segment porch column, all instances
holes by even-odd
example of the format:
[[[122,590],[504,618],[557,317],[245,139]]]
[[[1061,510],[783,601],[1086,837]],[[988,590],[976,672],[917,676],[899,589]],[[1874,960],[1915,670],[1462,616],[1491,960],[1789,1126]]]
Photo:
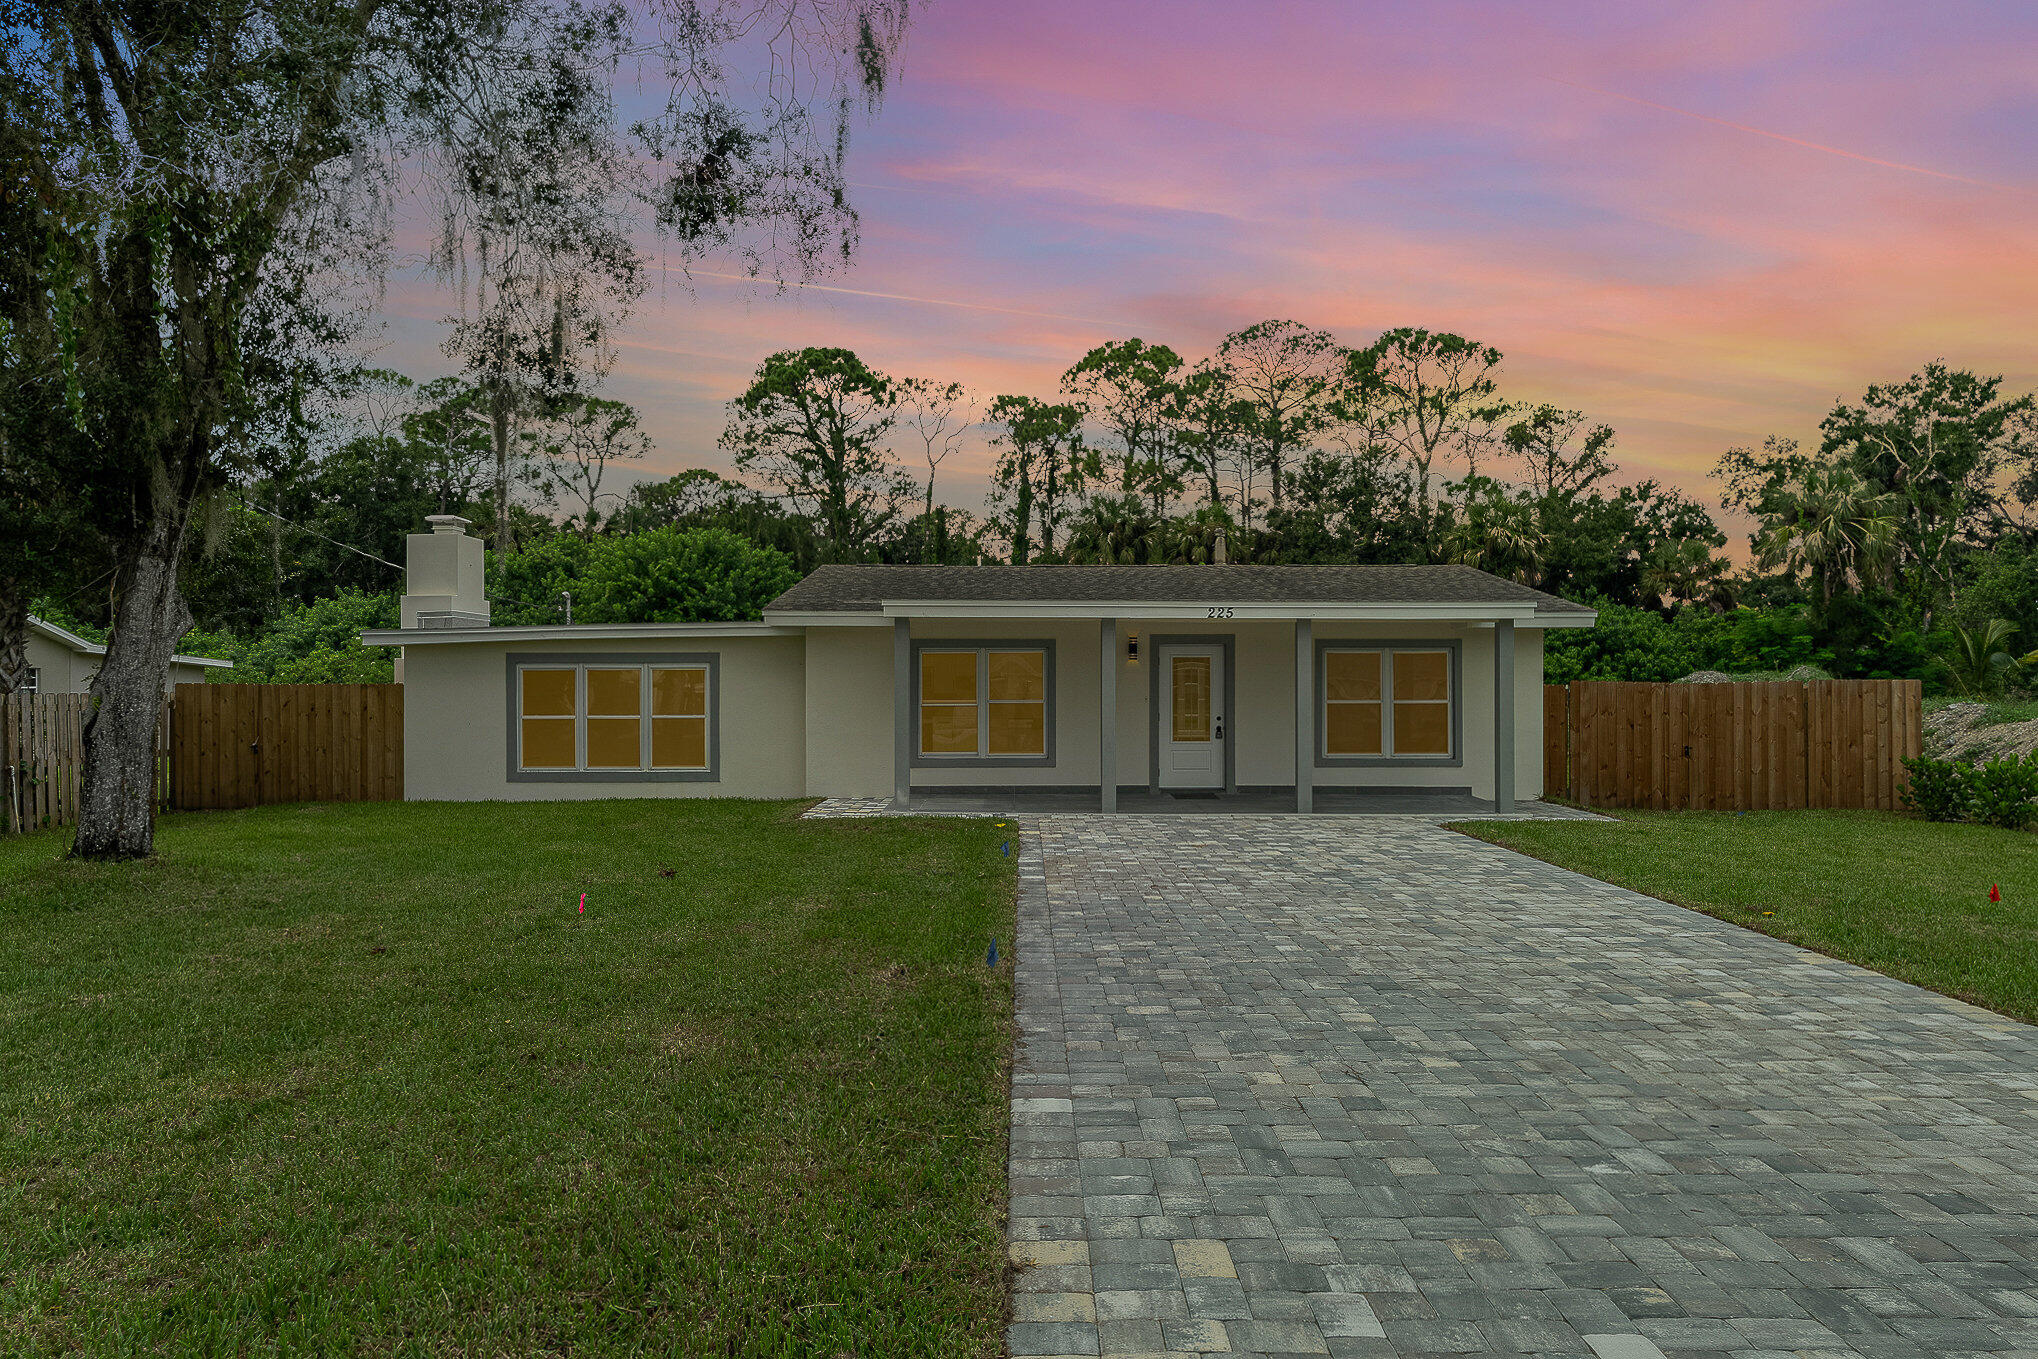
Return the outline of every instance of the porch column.
[[[1103,619],[1100,623],[1100,667],[1099,680],[1100,726],[1099,740],[1100,812],[1115,813],[1117,774],[1116,743],[1117,721],[1117,687],[1116,676],[1118,641],[1116,619]]]
[[[1496,622],[1494,637],[1494,806],[1496,812],[1509,813],[1515,808],[1515,637],[1513,620],[1503,619]]]
[[[909,618],[895,618],[893,656],[894,759],[894,802],[901,811],[908,807],[910,799],[911,756],[914,726],[911,699],[911,655]]]
[[[1313,810],[1313,775],[1316,746],[1316,706],[1314,689],[1313,632],[1312,620],[1296,619],[1294,626],[1295,660],[1295,712],[1296,812],[1306,814]]]

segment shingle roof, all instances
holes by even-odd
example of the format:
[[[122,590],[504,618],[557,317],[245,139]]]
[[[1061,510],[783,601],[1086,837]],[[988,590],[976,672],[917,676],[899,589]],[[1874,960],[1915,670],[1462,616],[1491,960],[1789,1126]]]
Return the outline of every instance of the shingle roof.
[[[877,611],[885,601],[1090,603],[1112,601],[1158,603],[1375,604],[1535,604],[1538,614],[1589,614],[1585,606],[1461,565],[1238,565],[1089,566],[1085,565],[996,566],[823,565],[767,606],[768,610],[798,612]]]

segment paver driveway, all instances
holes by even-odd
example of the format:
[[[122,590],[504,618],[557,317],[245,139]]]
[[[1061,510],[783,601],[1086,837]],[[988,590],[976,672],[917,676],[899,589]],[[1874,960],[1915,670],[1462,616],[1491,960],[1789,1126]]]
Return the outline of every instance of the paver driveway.
[[[1025,825],[1018,969],[1022,1047],[1013,1096],[1014,1354],[1261,1354],[1872,1355],[2038,1352],[2038,1046],[2032,1028],[1419,822],[1362,819],[1042,817]]]

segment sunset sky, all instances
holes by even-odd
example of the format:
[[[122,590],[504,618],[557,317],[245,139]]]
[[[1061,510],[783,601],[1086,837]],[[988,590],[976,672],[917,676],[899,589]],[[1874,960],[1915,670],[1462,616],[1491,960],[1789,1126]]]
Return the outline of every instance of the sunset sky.
[[[2038,4],[1720,0],[1714,3],[1156,3],[935,0],[918,13],[901,81],[851,150],[863,242],[854,266],[795,293],[707,276],[653,290],[633,321],[608,391],[640,407],[661,448],[651,471],[727,465],[715,444],[726,402],[771,349],[846,344],[883,372],[961,380],[985,391],[1052,395],[1060,372],[1097,342],[1136,335],[1200,358],[1228,331],[1267,317],[1292,317],[1356,344],[1393,325],[1454,329],[1503,349],[1508,394],[1580,408],[1615,427],[1624,477],[1659,477],[1712,498],[1705,474],[1719,451],[1775,433],[1809,437],[1832,401],[1939,359],[2038,385]],[[397,287],[384,361],[423,377],[447,370],[436,348],[445,301]],[[942,498],[972,507],[981,500],[984,453],[943,466]]]

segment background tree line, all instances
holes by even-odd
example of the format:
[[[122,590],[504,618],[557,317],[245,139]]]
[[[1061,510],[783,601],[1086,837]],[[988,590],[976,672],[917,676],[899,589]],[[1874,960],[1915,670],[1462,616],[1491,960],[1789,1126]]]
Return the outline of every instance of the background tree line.
[[[1199,361],[1137,338],[1103,344],[1076,360],[1051,395],[979,394],[951,381],[881,374],[843,348],[773,353],[729,406],[722,441],[742,481],[705,468],[617,485],[652,449],[633,409],[584,389],[519,404],[505,449],[486,385],[454,376],[423,384],[380,370],[355,375],[324,437],[239,485],[184,572],[201,645],[239,660],[238,678],[377,677],[389,662],[351,644],[351,630],[393,619],[404,537],[432,513],[465,513],[489,540],[494,617],[509,623],[752,618],[784,586],[819,563],[1460,562],[1600,607],[1597,630],[1551,636],[1548,678],[1672,679],[1697,671],[1776,673],[1805,664],[1834,675],[1915,677],[1965,692],[2021,687],[2020,657],[2038,645],[2038,470],[2032,397],[2003,395],[2000,381],[1937,365],[1834,406],[1813,446],[1782,436],[1719,458],[1720,506],[1753,521],[1745,566],[1735,567],[1713,509],[1657,481],[1619,482],[1613,430],[1585,414],[1510,397],[1499,350],[1456,335],[1400,328],[1357,347],[1289,320],[1238,330]],[[976,438],[994,454],[982,513],[943,503],[943,465]],[[93,603],[76,595],[45,602],[50,613],[91,629]]]

